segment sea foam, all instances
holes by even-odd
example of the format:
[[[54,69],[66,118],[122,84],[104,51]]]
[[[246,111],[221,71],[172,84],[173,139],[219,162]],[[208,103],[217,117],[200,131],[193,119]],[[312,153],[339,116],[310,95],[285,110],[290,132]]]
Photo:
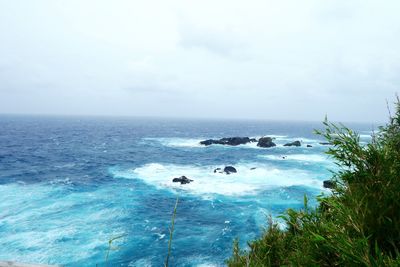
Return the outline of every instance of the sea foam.
[[[327,156],[319,154],[288,154],[286,155],[260,155],[259,157],[265,158],[269,160],[286,161],[290,161],[309,162],[327,163],[331,163],[331,161]]]
[[[199,143],[204,140],[206,139],[185,138],[144,138],[143,140],[146,142],[155,142],[168,147],[181,147],[188,148],[205,147]]]
[[[214,173],[214,169],[222,166],[204,166],[151,163],[142,166],[138,168],[127,170],[112,171],[114,176],[119,178],[134,179],[139,179],[147,183],[160,188],[176,190],[183,190],[191,194],[202,195],[217,194],[229,196],[242,195],[252,195],[256,194],[260,191],[280,187],[296,186],[298,185],[321,188],[321,181],[314,177],[313,174],[305,170],[295,169],[286,170],[267,165],[243,163],[234,166],[238,172],[228,175],[221,173]],[[189,184],[182,185],[178,183],[171,182],[173,178],[182,176],[183,174],[194,181]]]
[[[16,184],[0,185],[0,233],[2,237],[0,241],[0,259],[15,260],[23,262],[32,262],[50,264],[61,264],[68,263],[72,260],[77,261],[84,260],[99,254],[99,248],[105,248],[110,237],[121,235],[123,231],[120,225],[115,223],[116,219],[127,218],[125,212],[119,207],[108,205],[104,198],[109,198],[113,193],[113,188],[103,188],[95,192],[68,192],[65,186],[54,186],[47,184],[30,184],[26,185]],[[114,222],[113,227],[108,227],[110,222]],[[57,257],[57,262],[53,261]]]
[[[211,138],[180,138],[176,137],[174,138],[143,138],[143,143],[151,143],[160,144],[166,147],[179,148],[204,148],[208,146],[201,145],[200,142]],[[289,137],[285,135],[268,135],[268,134],[264,136],[267,136],[273,138],[273,142],[276,143],[277,147],[283,147],[284,144],[293,142],[298,140],[302,142],[303,145],[310,144],[314,146],[320,146],[319,142],[322,140],[313,139],[309,138],[295,137]],[[265,150],[265,148],[259,147],[257,146],[257,142],[249,142],[249,143],[236,146],[232,146],[219,144],[213,144],[212,146],[223,148],[230,148],[234,147],[241,148],[251,148]],[[257,140],[263,136],[254,136]],[[284,147],[285,149],[291,147]],[[218,137],[213,139],[219,139]]]

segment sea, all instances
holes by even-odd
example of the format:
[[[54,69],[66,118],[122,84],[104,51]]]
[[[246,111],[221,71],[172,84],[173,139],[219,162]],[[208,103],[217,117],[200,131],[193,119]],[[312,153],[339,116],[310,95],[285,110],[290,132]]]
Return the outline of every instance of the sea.
[[[270,217],[284,229],[284,224],[279,216],[288,208],[301,209],[304,205],[304,195],[308,198],[310,207],[316,207],[316,196],[331,194],[328,189],[323,188],[323,181],[329,179],[338,168],[333,159],[325,153],[330,147],[319,143],[325,140],[313,132],[324,127],[321,122],[168,119],[115,117],[73,117],[0,115],[0,261],[17,261],[27,263],[56,264],[64,266],[163,266],[168,254],[168,244],[171,239],[169,266],[224,266],[232,253],[233,241],[238,240],[242,250],[248,249],[247,243],[263,234]],[[215,145],[203,146],[199,141],[234,136],[259,138],[263,136],[273,137],[277,147],[261,148],[254,143],[236,146]],[[371,132],[379,125],[350,123],[346,125],[358,132],[363,143],[368,143]],[[213,170],[233,165],[238,172],[227,175]],[[193,180],[190,184],[173,183],[172,179],[183,175]],[[283,145],[298,140],[302,142],[300,147],[288,147]],[[170,232],[176,202],[176,209],[172,239]]]

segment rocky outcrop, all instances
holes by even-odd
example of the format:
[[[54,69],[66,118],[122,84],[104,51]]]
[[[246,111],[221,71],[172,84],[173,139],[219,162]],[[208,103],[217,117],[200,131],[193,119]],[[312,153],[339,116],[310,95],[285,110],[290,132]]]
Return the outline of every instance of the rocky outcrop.
[[[237,173],[237,170],[232,166],[227,166],[224,168],[224,172],[227,174],[233,173]]]
[[[289,143],[283,145],[285,146],[294,146],[298,147],[301,146],[301,142],[297,140],[298,141],[296,141]]]
[[[220,168],[218,168],[214,169],[214,173],[224,173],[226,174],[237,173],[236,167],[235,169],[233,166],[228,166],[224,167],[224,169]]]
[[[257,145],[259,147],[267,148],[276,146],[277,145],[273,142],[271,137],[263,137],[259,139]]]
[[[207,139],[209,140],[201,141],[200,144],[203,145],[208,146],[214,144],[218,144],[218,141],[220,140]]]
[[[258,141],[254,138],[244,137],[228,137],[230,138],[214,139],[210,139],[203,141],[200,142],[200,144],[207,146],[214,144],[226,145],[235,146],[245,144],[252,142],[256,142]]]
[[[189,183],[194,181],[190,179],[185,176],[182,176],[178,178],[173,178],[173,180],[171,181],[176,182],[180,182],[182,184],[189,184]]]
[[[328,188],[330,189],[334,188],[335,184],[332,180],[326,180],[324,181],[323,182],[323,186],[324,188]]]

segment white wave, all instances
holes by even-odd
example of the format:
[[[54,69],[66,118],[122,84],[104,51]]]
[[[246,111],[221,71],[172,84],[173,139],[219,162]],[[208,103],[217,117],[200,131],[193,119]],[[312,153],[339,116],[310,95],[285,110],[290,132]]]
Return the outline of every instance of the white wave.
[[[297,169],[285,170],[278,169],[272,166],[264,165],[244,164],[234,165],[238,173],[228,175],[219,173],[213,173],[214,169],[222,166],[208,166],[178,165],[151,163],[138,168],[124,171],[114,171],[114,176],[119,178],[134,179],[140,179],[147,183],[155,186],[159,188],[178,190],[184,190],[189,193],[205,196],[212,194],[217,194],[230,196],[239,195],[253,195],[262,190],[278,187],[300,185],[321,188],[321,181],[315,179],[311,173],[304,170]],[[171,182],[173,178],[182,176],[183,174],[194,181],[189,184],[182,185],[178,183]]]
[[[200,264],[195,266],[200,267],[217,267],[219,266],[213,263],[202,263]]]
[[[269,134],[265,135],[265,137],[269,137],[277,139],[281,139],[288,138],[288,136],[286,135],[280,135]],[[261,138],[262,137],[264,136],[258,136],[257,139]]]
[[[132,262],[129,263],[128,267],[152,267],[151,260],[152,259],[142,259]]]
[[[318,162],[331,163],[331,160],[327,156],[319,154],[290,154],[288,155],[260,155],[260,157],[265,158],[270,160],[289,161],[294,161],[313,162]]]
[[[145,138],[142,140],[153,142],[157,142],[164,146],[175,148],[173,147],[190,148],[205,148],[209,146],[207,146],[201,145],[200,142],[208,139],[210,138],[201,138],[197,139],[193,138]],[[262,149],[265,149],[263,148],[257,147],[257,142],[251,142],[253,143],[249,143],[237,146],[233,146],[218,144],[213,144],[212,146],[220,147],[222,148],[243,147]]]
[[[164,146],[171,147],[196,148],[203,147],[207,147],[199,143],[210,138],[181,138],[175,137],[177,138],[144,138],[143,140],[146,142],[157,142]],[[289,137],[286,135],[276,135],[270,134],[265,136],[273,138],[273,142],[277,144],[277,147],[282,147],[284,144],[300,140],[303,146],[307,144],[318,145],[321,140],[299,137]],[[257,146],[257,142],[252,142],[237,146],[233,146],[218,144],[213,144],[213,146],[223,147],[227,148],[236,147],[242,147],[260,149],[266,149]],[[264,136],[256,136],[250,138],[255,138],[258,139]]]
[[[170,147],[204,147],[199,143],[202,141],[206,139],[185,138],[145,138],[145,140],[153,141],[158,142],[165,146]]]
[[[316,143],[321,142],[321,140],[309,138],[301,137],[294,137],[282,136],[284,137],[279,137],[275,138],[275,141],[279,142],[283,142],[287,143],[296,141],[300,141],[302,144],[309,143]]]
[[[58,264],[67,263],[73,259],[77,261],[86,259],[96,255],[96,249],[106,246],[110,237],[120,235],[124,233],[119,224],[109,228],[110,221],[114,221],[118,218],[129,216],[119,207],[107,207],[105,197],[113,196],[113,188],[103,188],[95,192],[69,192],[63,191],[65,187],[48,184],[6,184],[0,186],[0,225],[11,230],[1,232],[0,247],[4,248],[0,253],[0,258],[6,256],[18,261],[28,262],[34,259],[39,263],[54,263],[55,258],[59,261]],[[87,202],[94,204],[84,206]],[[19,252],[22,247],[25,253]]]

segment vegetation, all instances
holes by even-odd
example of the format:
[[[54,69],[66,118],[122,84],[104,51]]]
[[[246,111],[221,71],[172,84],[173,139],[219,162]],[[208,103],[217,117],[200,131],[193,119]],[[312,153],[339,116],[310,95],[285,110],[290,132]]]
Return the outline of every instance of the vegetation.
[[[168,244],[168,253],[165,262],[164,267],[168,267],[169,262],[169,258],[171,254],[171,250],[173,235],[175,223],[176,214],[177,210],[178,202],[179,198],[177,197],[175,205],[173,212],[171,223],[171,227],[169,230],[170,234]]]
[[[227,262],[229,266],[400,266],[400,258],[399,254],[400,244],[400,105],[398,99],[394,116],[390,115],[389,123],[380,129],[378,133],[372,136],[372,141],[366,145],[360,144],[360,138],[358,134],[341,124],[336,125],[324,120],[325,130],[315,132],[325,138],[332,146],[327,153],[334,159],[339,168],[332,178],[335,185],[330,196],[322,195],[318,197],[318,206],[312,209],[307,206],[307,197],[304,201],[304,209],[297,211],[289,209],[280,217],[286,222],[286,228],[282,229],[270,219],[269,226],[261,238],[251,242],[248,251],[240,251],[237,240],[234,244],[233,255]]]
[[[108,247],[107,252],[105,258],[105,266],[108,266],[109,261],[108,263],[110,252],[112,250],[116,250],[120,249],[118,247],[114,247],[112,246],[113,242],[117,240],[126,236],[125,234],[123,235],[122,235],[112,238],[108,241]]]

